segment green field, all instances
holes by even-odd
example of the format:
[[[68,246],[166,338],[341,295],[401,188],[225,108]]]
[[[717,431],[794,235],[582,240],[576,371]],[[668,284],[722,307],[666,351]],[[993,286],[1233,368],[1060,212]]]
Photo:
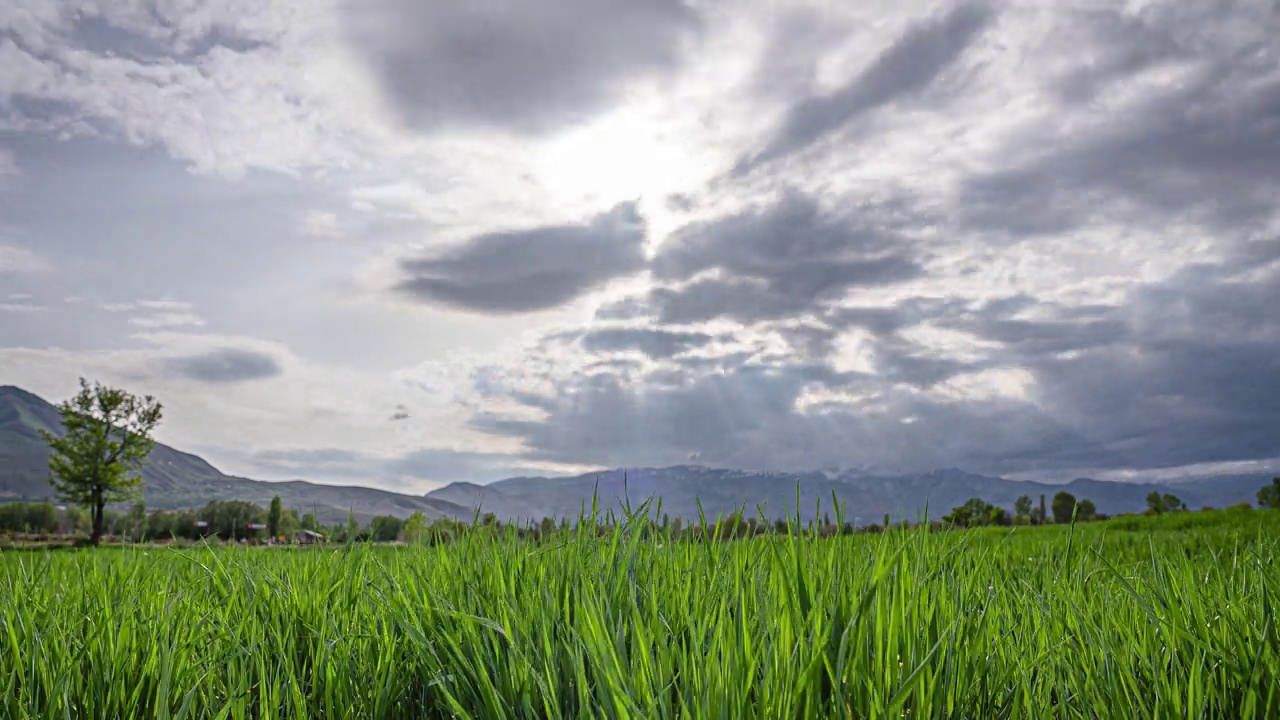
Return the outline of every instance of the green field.
[[[502,533],[476,531],[445,547],[397,547],[122,549],[0,552],[0,716],[8,718],[401,718],[424,717],[806,718],[810,717],[1125,718],[1259,718],[1280,716],[1280,634],[1273,608],[1280,599],[1280,512],[1219,511],[1081,525],[934,533],[918,530],[827,538],[760,538],[730,542],[672,542],[640,532],[566,533],[536,544]]]

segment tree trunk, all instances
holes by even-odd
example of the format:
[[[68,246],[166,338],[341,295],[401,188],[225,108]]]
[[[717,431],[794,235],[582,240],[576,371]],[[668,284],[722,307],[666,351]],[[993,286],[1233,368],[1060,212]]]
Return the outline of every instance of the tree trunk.
[[[104,509],[105,503],[101,492],[94,492],[94,502],[91,515],[92,523],[92,528],[90,544],[95,547],[100,544],[103,529],[104,519]]]

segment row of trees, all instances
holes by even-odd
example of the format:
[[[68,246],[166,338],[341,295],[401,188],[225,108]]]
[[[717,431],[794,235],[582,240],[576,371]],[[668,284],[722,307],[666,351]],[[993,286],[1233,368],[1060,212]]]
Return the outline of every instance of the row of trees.
[[[1032,499],[1025,494],[1015,501],[1012,516],[1005,508],[992,505],[979,498],[972,498],[943,517],[943,522],[951,526],[966,527],[1014,525],[1036,525],[1050,523],[1065,523],[1090,521],[1104,518],[1097,511],[1093,502],[1087,499],[1079,499],[1065,490],[1054,495],[1051,505],[1047,509],[1045,495],[1040,496],[1038,506],[1033,505]]]
[[[0,531],[21,533],[44,534],[74,531],[77,518],[66,512],[60,513],[52,503],[42,502],[35,503],[11,502],[0,504]]]
[[[1082,522],[1105,519],[1105,515],[1098,513],[1093,502],[1088,499],[1078,499],[1068,491],[1061,491],[1054,495],[1051,506],[1046,510],[1045,495],[1040,495],[1038,508],[1029,496],[1024,495],[1016,499],[1012,518],[1003,507],[994,506],[978,498],[972,498],[943,517],[943,522],[954,526],[969,527],[996,525],[1032,525],[1048,523],[1066,524],[1073,521]],[[1187,511],[1187,505],[1176,495],[1152,491],[1146,498],[1147,508],[1143,513],[1150,515]],[[1263,507],[1280,507],[1280,477],[1258,493],[1259,505]]]

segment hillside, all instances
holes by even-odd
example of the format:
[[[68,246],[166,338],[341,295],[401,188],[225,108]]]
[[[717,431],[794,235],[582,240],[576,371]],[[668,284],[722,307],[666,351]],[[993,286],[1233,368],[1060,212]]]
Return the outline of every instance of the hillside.
[[[1205,505],[1220,507],[1254,499],[1256,492],[1270,478],[1248,475],[1207,478],[1172,484],[1140,484],[1078,479],[1065,484],[1023,482],[968,473],[955,469],[903,476],[876,476],[851,473],[761,473],[687,466],[656,469],[616,470],[571,477],[547,478],[515,478],[486,485],[455,484],[430,493],[427,497],[462,503],[475,502],[505,520],[537,519],[542,516],[576,519],[584,506],[589,513],[594,493],[601,509],[618,511],[626,497],[636,506],[650,496],[662,497],[661,513],[690,520],[698,517],[698,500],[709,519],[743,506],[748,517],[757,515],[757,505],[764,505],[764,515],[771,520],[795,513],[798,493],[800,514],[807,520],[832,511],[832,494],[845,506],[848,520],[863,524],[878,522],[888,513],[896,519],[916,519],[928,505],[930,517],[938,517],[974,496],[1011,510],[1017,497],[1026,494],[1037,502],[1043,493],[1049,503],[1055,493],[1065,489],[1080,498],[1090,498],[1101,513],[1114,514],[1144,510],[1149,492],[1175,493],[1193,510]]]
[[[305,512],[315,510],[323,523],[346,521],[349,508],[362,522],[375,515],[395,515],[404,518],[418,510],[431,519],[447,516],[471,517],[471,509],[438,499],[410,496],[366,487],[322,485],[300,481],[284,482],[265,482],[226,475],[201,458],[157,443],[143,471],[145,503],[151,508],[172,509],[202,506],[212,500],[243,500],[266,506],[274,495],[280,495],[285,506]],[[0,500],[45,500],[53,497],[47,478],[48,447],[39,436],[39,429],[60,432],[60,424],[56,408],[37,396],[15,387],[0,387]]]

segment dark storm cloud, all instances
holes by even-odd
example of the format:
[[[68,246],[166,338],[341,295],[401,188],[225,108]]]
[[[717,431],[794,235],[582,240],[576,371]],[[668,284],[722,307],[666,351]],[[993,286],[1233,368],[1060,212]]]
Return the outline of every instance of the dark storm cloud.
[[[356,47],[370,59],[388,96],[408,124],[426,130],[445,124],[484,125],[525,132],[545,131],[578,121],[583,114],[599,111],[618,97],[630,79],[674,69],[680,61],[683,45],[699,32],[700,18],[681,0],[504,0],[478,3],[407,0],[349,1],[347,11],[350,35]]]
[[[1134,13],[1118,3],[1112,7],[1103,6],[1072,8],[1064,6],[1062,10],[1067,21],[1059,26],[1063,40],[1072,44],[1078,53],[1080,62],[1052,84],[1064,101],[1070,104],[1088,103],[1114,85],[1140,72],[1170,61],[1182,60],[1194,56],[1194,43],[1179,36],[1180,32],[1205,18],[1187,18],[1180,22],[1170,22],[1166,16],[1169,7],[1149,6]]]
[[[953,326],[1003,344],[1002,361],[1028,369],[1036,379],[1035,400],[1049,418],[1079,433],[1080,443],[1045,449],[1027,460],[1043,466],[1071,464],[1140,468],[1273,457],[1280,453],[1280,400],[1269,389],[1280,383],[1280,322],[1273,311],[1280,299],[1280,267],[1259,267],[1250,253],[1240,252],[1223,263],[1192,266],[1161,283],[1140,287],[1127,302],[1113,307],[1079,307],[1039,306],[1046,319],[1030,321],[1008,317],[1007,311],[952,319]]]
[[[421,301],[484,313],[518,313],[542,310],[562,305],[614,278],[638,272],[644,265],[645,226],[634,204],[623,204],[583,225],[556,226],[487,234],[430,256],[401,260],[401,268],[409,277],[398,285],[399,290]]]
[[[1187,8],[1199,8],[1203,15],[1138,21],[1102,12],[1121,28],[1102,33],[1104,38],[1116,35],[1126,41],[1116,49],[1103,44],[1100,61],[1085,65],[1062,79],[1063,115],[1085,109],[1094,96],[1160,60],[1177,61],[1184,71],[1179,79],[1155,86],[1111,116],[1105,125],[1066,135],[1041,152],[1039,136],[1026,140],[1035,146],[1011,144],[1006,151],[1011,157],[1032,155],[1034,159],[968,179],[961,190],[962,220],[976,229],[1001,231],[1009,240],[1062,233],[1105,217],[1120,224],[1137,225],[1188,220],[1230,237],[1245,224],[1265,221],[1273,211],[1280,178],[1280,79],[1275,72],[1280,43],[1280,13],[1261,13],[1256,22],[1229,24],[1210,16],[1206,4],[1187,3]],[[1214,44],[1178,37],[1192,27],[1204,27],[1204,37],[1214,38],[1230,30],[1232,39]]]
[[[710,334],[698,332],[685,332],[644,328],[609,328],[589,331],[582,337],[582,347],[591,353],[612,352],[632,350],[638,351],[651,358],[664,359],[695,349],[713,342],[715,338]]]
[[[730,373],[689,374],[682,382],[627,383],[615,378],[597,377],[589,384],[575,381],[566,386],[556,407],[541,421],[520,421],[489,417],[476,419],[475,426],[482,431],[522,439],[530,449],[530,457],[552,461],[576,460],[609,466],[659,465],[685,462],[691,456],[710,466],[787,470],[856,465],[894,469],[923,470],[958,462],[981,469],[995,468],[1007,453],[1021,454],[1050,448],[1067,440],[1071,434],[1031,406],[1006,400],[945,403],[876,384],[874,380],[803,365],[776,367],[745,365]],[[874,410],[837,403],[817,412],[800,410],[796,404],[806,389],[827,386],[857,390],[880,389]]]
[[[197,355],[171,359],[166,363],[171,372],[190,379],[211,383],[235,383],[270,378],[280,375],[283,371],[277,361],[270,355],[241,349],[220,349]]]
[[[771,289],[767,283],[759,281],[719,279],[715,278],[696,281],[678,288],[656,288],[649,294],[650,303],[661,323],[684,324],[700,322],[724,317],[750,323],[762,320],[789,317],[803,313],[811,304],[811,298],[791,296]]]
[[[827,312],[823,317],[832,327],[840,329],[859,328],[878,336],[884,336],[936,318],[950,316],[960,311],[961,302],[947,299],[927,298],[911,298],[887,307],[841,307]]]
[[[796,355],[766,366],[754,361],[721,362],[701,357],[649,375],[603,371],[562,384],[558,393],[540,399],[544,420],[522,422],[487,416],[476,421],[479,430],[523,439],[534,458],[615,465],[678,462],[692,454],[711,465],[781,469],[858,465],[897,471],[956,465],[994,474],[1099,467],[1145,469],[1208,462],[1240,461],[1280,455],[1280,399],[1269,389],[1280,386],[1280,263],[1260,266],[1257,251],[1271,249],[1270,242],[1247,247],[1222,263],[1194,266],[1162,282],[1139,287],[1123,304],[1068,306],[1017,296],[977,305],[909,300],[882,312],[845,313],[843,324],[871,328],[873,374],[837,372]],[[967,372],[1021,370],[1034,379],[1028,397],[952,400],[926,391]],[[922,323],[965,332],[999,345],[984,358],[963,361],[916,346],[901,332]],[[800,399],[813,390],[862,396],[864,404],[819,399],[802,409]],[[830,331],[816,327],[795,329],[826,350]]]
[[[536,456],[548,459],[576,457],[578,462],[629,463],[642,465],[682,462],[691,453],[710,448],[723,450],[748,433],[758,431],[775,417],[785,416],[804,378],[798,371],[744,368],[730,375],[706,375],[690,386],[630,388],[613,376],[605,375],[576,379],[572,384],[572,393],[580,396],[581,404],[561,399],[546,421],[529,422],[477,417],[474,426],[487,432],[523,438]]]
[[[747,172],[764,163],[782,158],[803,150],[867,112],[926,89],[962,55],[992,19],[992,12],[986,6],[961,4],[943,15],[923,20],[912,26],[862,73],[831,94],[808,98],[791,109],[776,134],[757,155],[740,160],[735,173]]]
[[[854,219],[822,210],[813,199],[796,192],[785,192],[773,205],[685,228],[663,245],[653,264],[657,280],[685,285],[655,289],[649,300],[664,322],[692,322],[724,316],[746,321],[793,316],[808,310],[820,310],[824,303],[841,299],[850,288],[886,285],[920,277],[924,270],[909,253],[908,241],[890,229],[873,223],[878,209],[867,208],[867,218]],[[707,270],[720,270],[720,276],[685,282]]]

